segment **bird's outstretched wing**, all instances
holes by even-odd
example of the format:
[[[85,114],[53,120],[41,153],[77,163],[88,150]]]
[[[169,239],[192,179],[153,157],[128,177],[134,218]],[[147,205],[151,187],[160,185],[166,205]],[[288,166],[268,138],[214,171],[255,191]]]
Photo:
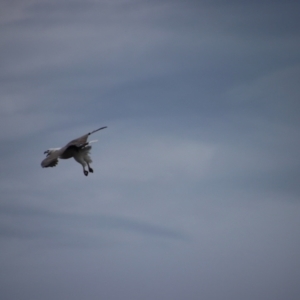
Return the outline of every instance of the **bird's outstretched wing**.
[[[61,154],[63,149],[59,149],[59,150],[54,151],[49,154],[47,154],[47,157],[41,162],[41,166],[44,168],[51,167],[55,167],[58,163],[58,159],[60,155]]]
[[[54,159],[56,160],[51,160],[53,161],[49,162],[47,166],[44,167],[55,167],[58,163],[58,159]]]
[[[100,130],[107,128],[107,126],[105,126],[100,128],[99,128],[80,137],[69,142],[65,147],[64,147],[66,151],[66,149],[71,146],[75,146],[79,148],[86,146],[88,144],[87,140],[89,135],[90,135]]]

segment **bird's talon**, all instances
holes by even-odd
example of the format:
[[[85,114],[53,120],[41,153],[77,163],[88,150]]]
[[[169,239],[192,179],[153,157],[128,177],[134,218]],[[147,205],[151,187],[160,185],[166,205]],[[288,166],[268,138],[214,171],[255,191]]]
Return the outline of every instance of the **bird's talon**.
[[[88,176],[88,171],[85,170],[84,173],[85,176]]]

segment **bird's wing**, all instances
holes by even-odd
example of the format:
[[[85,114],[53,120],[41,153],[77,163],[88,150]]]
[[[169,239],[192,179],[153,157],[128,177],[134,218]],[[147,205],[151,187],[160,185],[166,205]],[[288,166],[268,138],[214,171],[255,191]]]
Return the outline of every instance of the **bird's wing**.
[[[52,167],[56,166],[58,163],[58,159],[61,154],[64,150],[64,148],[60,149],[51,153],[52,154],[48,155],[47,156],[41,163],[41,165],[43,168]]]
[[[87,140],[89,135],[90,135],[100,130],[107,128],[107,126],[105,126],[100,128],[99,128],[80,137],[69,142],[64,148],[66,149],[71,146],[75,146],[80,148],[86,146],[88,144]]]
[[[73,146],[78,147],[82,147],[85,143],[86,145],[89,134],[86,134],[82,136],[69,142],[65,147],[66,148]]]
[[[93,131],[88,134],[89,135],[103,129],[107,128],[107,126],[106,126],[99,128]]]
[[[57,159],[50,161],[48,165],[44,167],[55,167],[58,163],[58,159]]]

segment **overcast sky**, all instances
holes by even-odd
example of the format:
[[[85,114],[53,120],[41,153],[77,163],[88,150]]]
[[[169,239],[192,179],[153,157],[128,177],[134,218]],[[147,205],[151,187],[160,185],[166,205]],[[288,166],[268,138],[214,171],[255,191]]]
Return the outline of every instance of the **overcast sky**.
[[[0,89],[0,148],[1,162],[0,185],[0,295],[3,300],[127,299],[134,300],[216,300],[220,299],[241,300],[300,300],[300,182],[299,133],[300,117],[300,42],[299,1],[260,1],[92,0],[6,0],[1,2],[0,19],[1,48]],[[85,178],[81,166],[73,160],[60,161],[55,168],[42,169],[40,163],[47,148],[64,146],[68,141],[102,126],[109,127],[92,135],[100,142],[93,144],[92,155],[94,172]]]

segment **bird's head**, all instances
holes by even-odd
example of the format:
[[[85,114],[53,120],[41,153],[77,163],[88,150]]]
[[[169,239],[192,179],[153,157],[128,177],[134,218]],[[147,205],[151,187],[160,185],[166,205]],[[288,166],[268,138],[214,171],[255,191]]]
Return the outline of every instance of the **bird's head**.
[[[51,148],[49,149],[45,151],[44,150],[44,154],[46,154],[48,156],[52,154],[54,152],[60,150],[60,148]]]

